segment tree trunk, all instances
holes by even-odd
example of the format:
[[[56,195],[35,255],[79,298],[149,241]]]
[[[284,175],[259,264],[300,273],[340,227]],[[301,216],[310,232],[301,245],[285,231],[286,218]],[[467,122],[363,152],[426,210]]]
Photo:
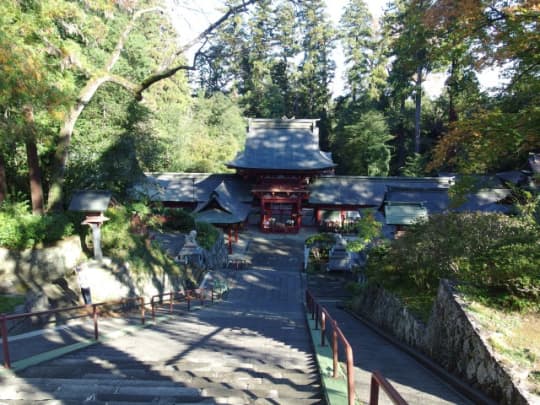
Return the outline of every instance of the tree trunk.
[[[42,215],[44,212],[44,204],[42,184],[42,179],[35,139],[28,139],[26,142],[26,148],[29,171],[30,188],[32,208],[32,213],[36,215]]]
[[[457,81],[456,76],[457,63],[456,58],[452,58],[450,73],[450,77],[448,79],[448,90],[449,100],[448,115],[449,125],[458,120],[458,116],[457,112],[455,108],[455,95],[456,93],[455,88]]]
[[[402,168],[405,163],[406,153],[406,149],[405,142],[406,144],[405,123],[404,125],[405,117],[405,99],[401,96],[400,104],[399,125],[398,129],[397,150],[397,168]]]
[[[0,153],[0,205],[7,197],[7,181],[5,167],[5,162],[2,153]]]
[[[53,170],[51,180],[48,197],[48,210],[54,211],[58,211],[62,210],[62,202],[63,198],[62,193],[66,167],[67,165],[69,149],[74,128],[77,120],[87,104],[92,98],[101,85],[110,79],[109,75],[93,79],[84,87],[79,96],[77,104],[71,109],[60,131],[60,138],[56,148],[53,166]]]
[[[416,104],[415,109],[415,128],[414,137],[415,153],[420,153],[420,145],[421,123],[421,111],[422,89],[422,83],[423,77],[422,66],[420,65],[417,69],[416,87],[415,104]]]
[[[29,174],[30,189],[32,209],[32,213],[36,215],[42,215],[44,212],[44,203],[42,183],[42,178],[37,149],[35,133],[33,110],[31,106],[24,106],[23,111],[27,127],[25,143],[26,149]]]

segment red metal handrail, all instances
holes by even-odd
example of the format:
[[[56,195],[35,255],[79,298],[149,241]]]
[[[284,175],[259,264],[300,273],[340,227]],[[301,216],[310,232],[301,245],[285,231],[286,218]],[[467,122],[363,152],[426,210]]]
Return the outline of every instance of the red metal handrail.
[[[348,405],[354,405],[354,365],[352,348],[339,327],[337,322],[333,320],[327,309],[320,305],[309,290],[306,290],[306,303],[307,309],[311,314],[312,320],[315,320],[315,329],[320,328],[320,341],[321,346],[325,346],[325,338],[327,331],[326,325],[329,321],[332,326],[332,339],[333,365],[333,377],[338,378],[339,360],[339,342],[345,348],[347,377]],[[369,405],[378,405],[379,391],[380,386],[395,405],[409,405],[397,391],[380,372],[376,371],[372,373],[370,392],[370,400]]]
[[[11,362],[9,348],[7,321],[27,318],[35,316],[50,315],[70,311],[76,311],[92,309],[91,314],[94,326],[94,340],[99,340],[98,314],[98,307],[109,306],[115,306],[127,303],[133,301],[137,301],[140,303],[141,317],[141,323],[145,324],[145,306],[144,297],[132,297],[120,300],[97,303],[85,305],[62,308],[28,313],[5,315],[7,314],[0,314],[0,330],[2,337],[2,342],[4,362],[4,368],[9,369],[11,368]]]
[[[169,307],[169,313],[173,314],[173,305],[175,301],[180,301],[175,299],[176,297],[181,296],[187,303],[187,308],[189,312],[191,309],[191,301],[194,299],[199,299],[203,307],[204,305],[206,292],[209,291],[210,293],[210,300],[213,304],[215,295],[213,287],[209,289],[199,288],[201,289],[185,290],[186,291],[180,290],[175,292],[163,293],[155,295],[151,297],[150,302],[152,314],[152,320],[156,321],[155,320],[155,309],[157,305],[156,299],[159,299],[157,303],[162,302],[165,297],[169,297],[168,301]]]
[[[320,332],[321,346],[325,346],[325,338],[327,331],[327,322],[330,322],[332,331],[331,336],[331,344],[333,356],[333,378],[338,378],[339,364],[339,344],[344,347],[346,358],[346,373],[347,387],[348,405],[354,405],[355,396],[354,385],[354,364],[352,348],[339,327],[337,322],[333,319],[327,310],[318,303],[309,290],[306,290],[306,304],[307,308],[311,313],[312,319],[315,320],[315,330],[320,326]]]
[[[371,381],[370,398],[369,405],[378,405],[379,401],[379,387],[381,387],[393,404],[398,405],[409,405],[401,396],[397,391],[383,375],[380,372],[376,371],[372,373]]]

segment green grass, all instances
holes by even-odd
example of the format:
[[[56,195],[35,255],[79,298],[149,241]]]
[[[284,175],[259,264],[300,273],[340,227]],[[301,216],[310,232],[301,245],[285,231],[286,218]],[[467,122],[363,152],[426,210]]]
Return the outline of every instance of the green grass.
[[[22,304],[26,301],[25,300],[24,296],[2,295],[0,295],[0,313],[10,313],[14,311],[16,307],[17,306]]]
[[[465,296],[467,303],[466,310],[482,329],[490,334],[488,341],[494,351],[500,355],[503,361],[528,372],[528,381],[531,392],[540,393],[540,312],[536,311],[525,312],[521,311],[512,311],[490,306],[484,302],[476,301],[474,296]]]

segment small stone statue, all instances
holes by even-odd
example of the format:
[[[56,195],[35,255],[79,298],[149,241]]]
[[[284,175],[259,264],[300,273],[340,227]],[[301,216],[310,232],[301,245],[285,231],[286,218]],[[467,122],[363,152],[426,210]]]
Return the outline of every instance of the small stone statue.
[[[186,244],[195,245],[196,245],[196,240],[197,234],[196,230],[193,230],[189,232],[189,233],[186,237]]]

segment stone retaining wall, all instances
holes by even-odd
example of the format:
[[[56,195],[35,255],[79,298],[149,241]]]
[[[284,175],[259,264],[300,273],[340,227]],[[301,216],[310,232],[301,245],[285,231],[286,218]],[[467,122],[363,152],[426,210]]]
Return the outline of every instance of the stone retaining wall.
[[[463,303],[449,282],[442,280],[439,288],[437,298],[427,325],[416,319],[402,304],[396,297],[379,287],[369,285],[364,288],[360,296],[355,298],[353,305],[354,311],[369,319],[404,342],[429,356],[437,363],[501,403],[521,405],[534,403],[527,400],[530,396],[512,379],[511,372],[499,362],[482,332],[471,317],[464,310]]]
[[[206,270],[213,270],[220,269],[224,268],[227,262],[228,252],[228,248],[225,242],[224,234],[220,231],[220,235],[213,247],[209,250],[204,249],[203,254],[204,260],[203,260]]]
[[[83,253],[80,241],[78,237],[70,237],[60,242],[55,246],[38,249],[29,249],[22,251],[17,251],[0,248],[0,292],[7,293],[23,293],[30,290],[37,290],[59,278],[63,277],[66,271],[73,269],[83,256]]]
[[[74,270],[84,257],[79,237],[73,237],[60,242],[58,245],[49,248],[25,250],[21,252],[0,248],[0,293],[15,294],[26,294],[26,302],[16,312],[31,312],[82,304],[79,285]],[[116,262],[106,258],[101,263],[91,260],[82,263],[83,271],[87,271],[93,302],[99,302],[119,299],[132,296],[144,296],[148,299],[154,295],[171,291],[178,291],[184,287],[184,281],[178,276],[172,276],[166,273],[157,265],[148,264],[148,271],[138,274],[130,270],[129,263]],[[222,268],[227,258],[227,247],[222,232],[216,243],[210,251],[203,251],[203,265],[200,270],[201,280],[206,270]],[[41,326],[19,321],[9,324],[10,333],[20,333]]]

